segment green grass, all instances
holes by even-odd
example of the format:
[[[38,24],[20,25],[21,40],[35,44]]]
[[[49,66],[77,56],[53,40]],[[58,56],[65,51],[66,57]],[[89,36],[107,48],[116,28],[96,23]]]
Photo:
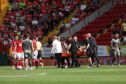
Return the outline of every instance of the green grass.
[[[85,66],[82,67],[77,69],[78,68],[68,69],[57,69],[54,67],[47,67],[35,69],[31,71],[21,70],[13,70],[9,67],[0,67],[0,84],[126,84],[126,66],[124,65],[120,66],[122,67],[114,66],[115,67],[107,66],[103,66],[99,68],[95,68],[89,69]]]

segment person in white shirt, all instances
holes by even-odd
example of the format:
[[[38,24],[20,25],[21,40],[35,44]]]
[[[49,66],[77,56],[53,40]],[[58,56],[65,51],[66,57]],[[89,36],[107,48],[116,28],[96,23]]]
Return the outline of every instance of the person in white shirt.
[[[117,58],[118,60],[118,64],[120,67],[120,43],[119,34],[115,34],[114,37],[115,38],[112,38],[111,42],[111,46],[113,55],[112,62],[112,67],[113,65]]]
[[[35,18],[33,18],[32,23],[33,28],[36,28],[38,25],[38,20]]]
[[[68,16],[70,13],[70,5],[68,4],[64,7],[65,15],[66,16]]]
[[[80,6],[80,10],[84,12],[85,12],[85,11],[87,7],[88,6],[84,3],[83,2]]]
[[[64,65],[61,57],[62,49],[61,43],[57,36],[54,36],[54,40],[52,44],[52,47],[51,54],[55,54],[55,57],[58,65],[57,68],[64,68],[64,66],[62,65]]]
[[[79,22],[79,18],[75,15],[72,19],[71,24],[73,25]]]

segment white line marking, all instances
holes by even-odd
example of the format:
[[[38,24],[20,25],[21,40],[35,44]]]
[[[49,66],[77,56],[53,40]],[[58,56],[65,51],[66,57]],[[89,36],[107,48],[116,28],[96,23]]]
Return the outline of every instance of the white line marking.
[[[37,75],[46,75],[48,73],[40,73]]]
[[[0,75],[0,77],[27,77],[31,75],[29,75]]]
[[[34,74],[30,74],[26,75],[20,74],[21,75],[13,74],[4,74],[0,75],[0,78],[5,77],[24,77],[35,76],[35,75],[38,76],[46,75],[48,73],[38,73]]]

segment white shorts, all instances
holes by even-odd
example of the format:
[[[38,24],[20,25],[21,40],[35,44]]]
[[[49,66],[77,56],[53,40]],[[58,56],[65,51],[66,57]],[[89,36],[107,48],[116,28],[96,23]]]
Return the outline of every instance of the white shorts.
[[[114,56],[120,56],[120,50],[119,49],[115,49],[113,52]]]
[[[24,58],[24,53],[16,53],[16,57],[19,58]]]
[[[18,52],[12,52],[12,57],[15,58],[16,58],[16,53]]]
[[[37,59],[38,53],[37,49],[36,51],[33,52],[32,57],[33,59]]]

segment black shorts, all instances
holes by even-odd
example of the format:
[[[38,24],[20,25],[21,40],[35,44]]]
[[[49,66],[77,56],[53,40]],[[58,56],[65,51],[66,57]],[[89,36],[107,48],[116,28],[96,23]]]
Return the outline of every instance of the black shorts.
[[[93,53],[93,51],[89,49],[86,51],[86,56],[89,57],[91,57]]]
[[[24,52],[24,58],[32,58],[32,54],[27,52]]]
[[[42,51],[40,50],[38,50],[38,54],[37,58],[40,59],[38,58],[42,58]]]

